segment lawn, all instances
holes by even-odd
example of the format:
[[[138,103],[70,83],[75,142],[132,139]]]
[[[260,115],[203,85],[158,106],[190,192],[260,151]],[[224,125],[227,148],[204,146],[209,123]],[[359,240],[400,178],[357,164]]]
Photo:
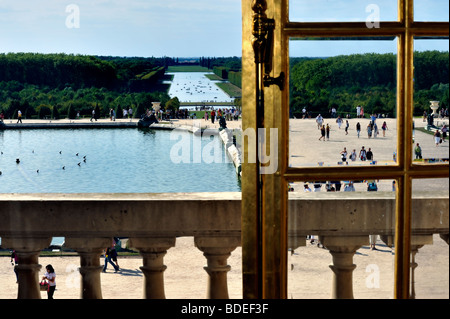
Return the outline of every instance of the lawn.
[[[212,81],[224,81],[224,79],[223,79],[217,75],[215,74],[209,74],[205,76]]]
[[[227,93],[230,97],[235,98],[240,98],[242,95],[242,90],[238,87],[228,82],[224,83],[216,83],[217,86]]]

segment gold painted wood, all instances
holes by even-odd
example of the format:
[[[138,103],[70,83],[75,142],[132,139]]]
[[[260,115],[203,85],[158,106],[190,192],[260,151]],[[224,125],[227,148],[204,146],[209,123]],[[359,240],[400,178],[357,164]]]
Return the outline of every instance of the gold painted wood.
[[[413,36],[409,30],[413,21],[414,11],[413,0],[406,0],[404,1],[399,1],[399,12],[400,18],[405,26],[405,33],[400,36],[398,42],[398,78],[397,82],[398,92],[398,141],[398,159],[401,167],[404,168],[404,175],[398,181],[396,207],[395,256],[394,273],[394,299],[409,299],[409,292],[411,233],[411,212],[412,190],[412,180],[407,172],[411,166],[412,160],[412,123],[413,102],[412,100],[413,88],[413,53],[414,49],[413,44]]]
[[[248,153],[253,145],[244,144],[245,154],[242,168],[243,256],[243,268],[244,298],[286,298],[287,286],[287,221],[286,217],[287,193],[287,188],[280,171],[284,162],[279,160],[284,157],[285,148],[278,146],[286,144],[286,137],[282,129],[282,122],[285,117],[279,109],[288,104],[285,96],[278,85],[268,85],[268,79],[272,81],[285,71],[287,67],[287,59],[277,60],[270,64],[266,59],[268,54],[276,56],[283,53],[282,41],[283,37],[281,22],[273,30],[274,44],[272,53],[272,46],[266,42],[267,32],[264,28],[270,25],[273,16],[278,22],[286,11],[266,10],[268,2],[256,0],[243,0],[243,83],[247,83],[243,89],[243,112],[245,116],[243,123],[243,130],[252,130],[265,129],[266,137],[262,144],[257,143],[258,148],[275,159],[276,163],[271,162],[270,165],[277,165],[274,173],[263,174],[262,169],[267,167],[257,161],[253,164],[248,162]],[[270,7],[275,8],[272,1],[269,1]],[[272,144],[272,137],[278,138]],[[285,107],[286,116],[289,113]],[[247,35],[254,35],[251,39]]]
[[[259,210],[258,189],[259,171],[256,163],[250,163],[248,160],[251,155],[255,155],[250,146],[246,138],[243,142],[244,147],[242,163],[242,216],[243,284],[243,299],[260,299],[262,295],[261,268],[262,268],[261,251]],[[244,132],[248,129],[253,130],[257,130],[257,100],[255,95],[257,84],[256,80],[255,61],[253,46],[253,17],[252,4],[253,0],[242,0],[243,27],[242,54],[242,83],[244,84],[242,90],[242,110],[244,115],[242,118],[242,128]]]
[[[288,113],[288,104],[287,95],[276,85],[265,89],[265,128],[268,134],[270,129],[274,129],[278,136],[277,142],[268,144],[268,154],[275,154],[277,161],[277,169],[275,173],[263,175],[263,231],[262,235],[263,245],[263,298],[272,299],[287,298],[287,186],[281,174],[286,168],[286,164],[282,159],[286,158],[284,145],[287,145],[287,137],[283,129]],[[280,57],[286,53],[287,44],[283,32],[283,23],[287,14],[287,1],[269,0],[267,14],[269,18],[275,19],[276,23],[273,34],[274,39],[272,69],[270,75],[275,78],[282,73],[287,74],[288,59]]]

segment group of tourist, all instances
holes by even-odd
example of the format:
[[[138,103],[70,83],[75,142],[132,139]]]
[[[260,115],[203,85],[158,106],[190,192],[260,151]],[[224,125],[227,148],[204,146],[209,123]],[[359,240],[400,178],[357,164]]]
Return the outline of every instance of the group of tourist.
[[[364,118],[364,107],[359,105],[356,108],[356,112],[357,118]]]
[[[353,181],[343,181],[345,182],[337,181],[314,181],[312,190],[308,183],[304,183],[304,193],[315,192],[322,192],[322,186],[325,185],[325,190],[328,192],[340,192],[342,188],[342,184],[344,185],[343,192],[356,192],[355,187]],[[377,182],[374,180],[368,180],[364,181],[361,181],[357,183],[365,183],[367,186],[367,191],[377,191],[378,189]],[[393,190],[395,190],[395,180],[393,186]]]
[[[331,127],[328,123],[325,126],[324,119],[320,113],[316,118],[316,122],[318,129],[321,133],[319,139],[325,141],[330,139],[330,135]],[[368,124],[366,129],[369,140],[371,137],[375,138],[379,135],[379,131],[378,126],[376,122],[377,118],[377,114],[373,114]],[[386,121],[384,121],[381,127],[382,133],[384,138],[386,135],[386,131],[388,130],[388,126]],[[362,128],[360,122],[357,122],[356,127],[356,133],[358,138],[360,138]],[[339,130],[342,126],[344,123],[344,121],[339,115],[336,120]],[[345,120],[345,135],[348,135],[350,126],[348,120]]]
[[[448,118],[449,117],[448,108],[442,107],[439,111],[437,117],[440,119]],[[429,114],[425,111],[424,110],[423,117],[423,122],[426,122],[428,118]],[[429,115],[433,116],[435,115],[431,114]]]
[[[321,192],[322,186],[323,185],[325,185],[325,188],[327,192],[333,192],[340,191],[343,184],[339,181],[322,182],[318,181],[320,182],[314,182],[313,185],[314,192]],[[344,185],[344,191],[355,191],[355,189],[353,185],[353,182],[345,182]],[[304,183],[304,192],[313,192],[308,183]]]
[[[376,138],[379,134],[379,129],[376,121],[378,117],[377,116],[376,114],[372,114],[370,118],[370,122],[368,124],[366,128],[368,138]],[[386,131],[388,130],[388,126],[386,121],[384,121],[381,127],[382,133],[384,138],[386,135]],[[356,125],[356,130],[358,138],[360,137],[361,131],[361,125],[359,121]]]
[[[371,162],[374,161],[374,156],[373,152],[371,148],[368,148],[368,151],[363,145],[358,155],[357,154],[356,149],[354,149],[349,153],[345,146],[344,149],[340,152],[340,156],[341,162],[339,163],[344,163],[348,165],[348,160],[350,160],[354,162],[358,159],[361,161],[367,161]]]
[[[131,107],[129,107],[128,111],[125,107],[123,110],[122,118],[125,119],[130,118],[131,120],[133,112]],[[112,108],[111,107],[109,112],[110,116],[110,121],[115,121],[116,119],[116,113],[114,109]],[[95,108],[92,112],[91,122],[94,118],[95,120]],[[78,116],[77,119],[79,117],[79,113],[78,112]]]
[[[356,118],[361,119],[359,118],[363,119],[365,118],[364,107],[362,106],[357,106],[356,109]],[[313,115],[311,111],[308,111],[306,107],[302,107],[302,118],[304,119],[309,118],[311,119]],[[332,120],[333,119],[341,117],[339,116],[335,107],[331,107],[329,110],[329,116]],[[349,119],[352,117],[350,113],[347,113],[345,117],[345,118]],[[378,114],[378,117],[386,117],[386,115],[384,114]],[[321,118],[322,116],[323,115],[319,114]]]
[[[376,125],[376,120],[371,120],[367,126],[366,130],[368,135],[368,138],[375,138],[379,135],[379,131],[377,123]],[[383,137],[387,136],[386,135],[386,131],[388,130],[388,127],[386,121],[384,121],[382,127]],[[361,130],[360,124],[358,121],[357,126],[358,138],[359,138]]]
[[[219,118],[223,117],[228,121],[233,121],[233,120],[237,121],[239,118],[240,114],[239,110],[238,110],[234,108],[227,108],[223,110],[218,108],[217,112],[213,109],[212,108],[211,112],[206,111],[204,115],[204,120],[207,121],[211,120],[212,124],[214,124],[216,120],[221,119]]]
[[[446,140],[447,136],[448,130],[447,126],[444,124],[441,130],[437,129],[436,130],[434,134],[434,138],[436,147],[437,147]]]

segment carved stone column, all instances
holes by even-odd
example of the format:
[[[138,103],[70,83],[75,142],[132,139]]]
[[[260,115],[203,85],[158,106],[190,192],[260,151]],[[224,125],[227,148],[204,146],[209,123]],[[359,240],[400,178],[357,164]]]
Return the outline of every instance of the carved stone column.
[[[82,299],[102,299],[101,280],[101,273],[102,267],[100,263],[100,257],[103,251],[106,247],[111,246],[112,238],[66,238],[65,244],[66,246],[76,250],[80,256],[80,266],[79,271],[81,275],[81,289],[80,294]]]
[[[333,272],[331,299],[354,299],[353,290],[353,272],[356,266],[353,262],[353,257],[357,250],[363,246],[369,244],[369,236],[351,237],[336,237],[320,236],[320,240],[325,247],[329,250],[333,259],[333,263],[329,266]]]
[[[411,270],[410,277],[410,299],[415,299],[415,269],[416,269],[418,265],[415,261],[415,257],[419,249],[423,247],[423,245],[412,245],[411,248],[411,259],[410,266]]]
[[[443,239],[448,245],[449,243],[449,234],[440,234],[441,239]]]
[[[380,235],[380,238],[386,245],[387,246],[392,249],[394,247],[395,237],[396,236],[390,235]]]
[[[16,237],[12,238],[8,238],[2,237],[2,246],[15,250],[18,257],[18,265],[15,266],[18,273],[18,299],[41,299],[41,294],[39,286],[39,272],[42,267],[38,262],[40,252],[44,249],[49,247],[52,239],[51,237],[41,238],[20,238]]]
[[[227,279],[227,274],[231,267],[226,263],[233,250],[240,246],[241,241],[241,237],[195,237],[195,243],[196,247],[203,252],[207,260],[207,266],[204,268],[208,275],[207,299],[229,299]]]
[[[130,246],[138,250],[143,258],[143,266],[139,268],[143,271],[145,277],[144,286],[144,299],[165,299],[164,278],[164,272],[167,268],[164,264],[164,257],[166,254],[168,249],[175,246],[176,238],[130,238]]]
[[[411,256],[410,269],[411,267],[410,276],[410,299],[415,299],[415,270],[418,266],[418,265],[415,261],[415,257],[419,250],[421,248],[425,245],[432,245],[433,243],[433,235],[419,235],[421,236],[414,235],[411,239]]]

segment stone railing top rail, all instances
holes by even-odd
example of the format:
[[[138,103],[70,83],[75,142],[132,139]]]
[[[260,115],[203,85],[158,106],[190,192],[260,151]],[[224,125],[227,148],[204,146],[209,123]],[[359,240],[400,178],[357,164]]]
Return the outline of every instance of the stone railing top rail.
[[[170,193],[168,194],[0,194],[0,237],[16,236],[29,237],[111,237],[115,236],[126,237],[241,236],[241,193]],[[301,236],[309,234],[344,236],[356,236],[368,234],[376,234],[391,235],[395,228],[395,194],[391,192],[357,193],[349,192],[323,193],[290,193],[289,210],[289,236]],[[447,190],[440,193],[429,193],[413,194],[412,217],[413,233],[420,234],[449,233],[449,195]]]

